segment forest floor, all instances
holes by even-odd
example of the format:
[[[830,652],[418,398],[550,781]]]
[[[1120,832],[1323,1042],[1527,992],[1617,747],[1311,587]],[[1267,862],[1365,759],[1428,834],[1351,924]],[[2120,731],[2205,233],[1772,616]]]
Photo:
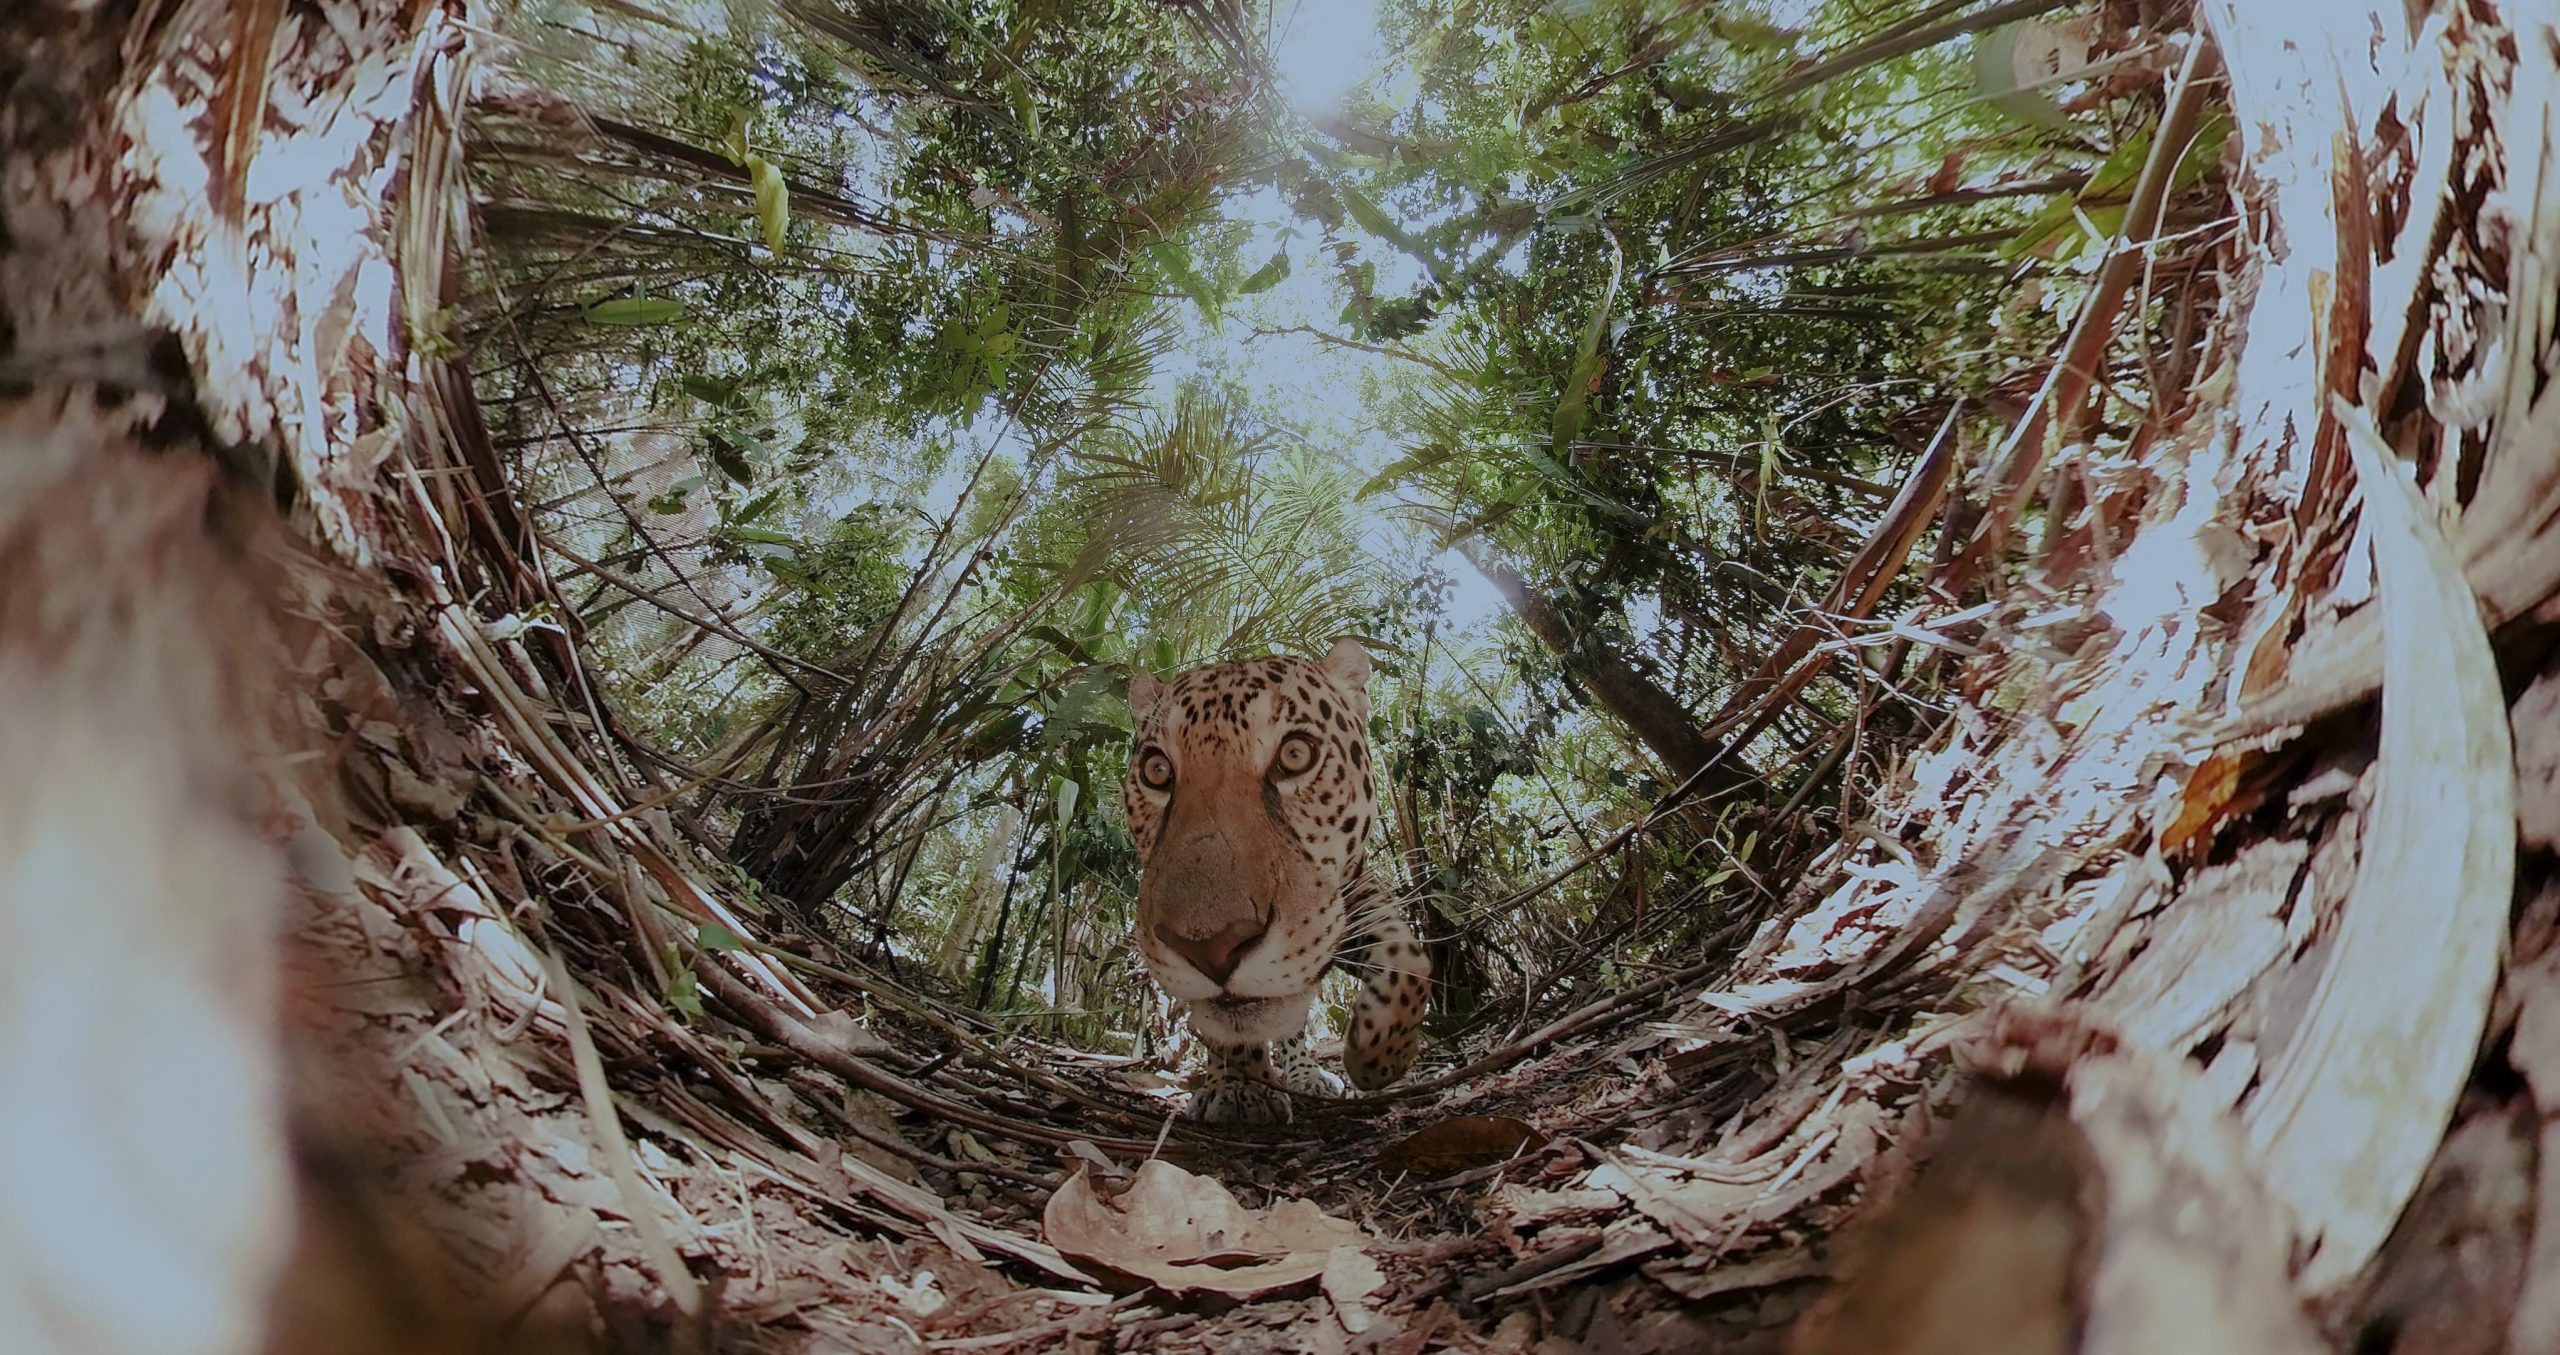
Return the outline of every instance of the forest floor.
[[[13,408],[97,441],[268,448],[299,491],[286,544],[268,556],[293,621],[273,658],[275,724],[307,740],[261,826],[290,849],[291,1100],[305,1157],[348,1167],[346,1197],[317,1193],[287,1324],[312,1349],[349,1349],[321,1280],[337,1264],[352,1295],[455,1284],[471,1301],[389,1330],[384,1349],[472,1348],[467,1313],[640,1350],[1772,1351],[1854,1262],[1861,1202],[1932,1199],[1919,1164],[1969,1074],[2064,1090],[2024,1108],[2026,1177],[1991,1215],[1955,1212],[1956,1240],[2058,1224],[2070,1284],[2014,1286],[2093,1350],[2288,1350],[2384,1330],[2378,1349],[2550,1349],[2560,1177],[2544,1159],[2560,904],[2511,858],[2514,788],[2555,778],[2547,636],[2509,627],[2492,650],[2428,499],[2385,461],[2436,436],[2401,335],[2503,334],[2519,395],[2470,426],[2478,482],[2533,505],[2554,477],[2543,382],[2553,264],[2551,32],[2476,4],[2436,17],[2405,51],[2358,18],[2344,67],[2224,5],[2201,6],[2246,131],[2239,220],[2212,248],[2223,308],[2212,362],[2163,396],[2152,437],[2075,463],[2090,513],[1991,603],[1908,618],[1903,637],[1957,665],[1961,703],[1853,835],[1771,890],[1772,920],[1642,999],[1592,1009],[1457,1079],[1446,1062],[1386,1106],[1321,1109],[1268,1135],[1213,1134],[1167,1120],[1168,1097],[1088,1058],[994,1036],[877,974],[819,961],[740,904],[612,747],[571,643],[528,618],[561,613],[455,357],[424,341],[468,254],[461,130],[478,57],[465,6],[428,0],[67,8],[0,16],[0,49],[20,54],[0,112]],[[2516,562],[2491,612],[2522,617],[2558,582],[2538,517],[2459,536],[2468,559]],[[2380,212],[2329,223],[2337,137],[2394,148]],[[698,1015],[664,1003],[675,940],[711,927],[745,940],[692,958]],[[175,334],[200,422],[164,420],[167,355],[124,337]],[[100,450],[54,471],[147,487],[159,462]],[[255,154],[237,108],[285,110]],[[1932,1350],[1914,1330],[1857,1348]],[[108,337],[39,353],[29,335]],[[321,1252],[369,1229],[402,1241]]]

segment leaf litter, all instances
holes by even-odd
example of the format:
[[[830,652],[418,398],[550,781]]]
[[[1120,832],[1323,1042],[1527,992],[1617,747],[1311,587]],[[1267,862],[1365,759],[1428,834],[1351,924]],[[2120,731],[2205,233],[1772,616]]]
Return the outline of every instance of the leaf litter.
[[[2513,915],[2514,962],[2493,991],[2514,880],[2507,712],[2483,622],[2528,615],[2551,597],[2552,277],[2560,274],[2549,25],[2512,35],[2467,11],[2314,81],[2272,79],[2312,58],[2229,3],[2199,6],[2230,74],[2253,227],[2369,262],[2376,239],[2324,236],[2341,87],[2350,142],[2384,127],[2391,78],[2477,108],[2515,165],[2428,154],[2429,174],[2478,175],[2484,213],[2390,250],[2409,314],[2371,332],[2412,337],[2335,370],[2419,379],[2483,468],[2474,528],[2428,546],[2459,490],[2440,470],[2420,495],[2395,468],[2414,449],[2384,390],[2334,389],[2329,351],[2303,341],[2315,285],[2239,242],[2215,247],[2244,280],[2192,406],[2141,453],[2093,439],[2054,449],[2102,496],[2033,568],[2042,599],[1906,621],[1898,635],[1967,658],[1964,703],[1871,824],[1825,853],[1715,971],[1576,1019],[1421,1098],[1351,1107],[1380,1131],[1246,1142],[1163,1123],[1159,1106],[938,1014],[879,976],[811,965],[782,925],[749,918],[582,716],[575,650],[474,616],[569,613],[521,538],[487,528],[513,513],[458,364],[394,338],[449,282],[471,35],[436,7],[345,2],[243,71],[350,109],[312,134],[299,186],[230,119],[216,158],[156,81],[140,82],[112,135],[65,139],[43,182],[132,193],[134,240],[65,236],[52,319],[84,319],[79,278],[122,277],[186,343],[212,421],[229,440],[273,432],[305,493],[300,529],[399,585],[374,593],[315,560],[295,566],[295,597],[337,624],[294,656],[304,727],[367,730],[276,796],[311,887],[291,899],[293,1007],[294,1049],[313,1064],[295,1111],[392,1151],[407,1165],[379,1188],[452,1251],[466,1289],[527,1312],[671,1333],[693,1306],[751,1349],[1768,1349],[1839,1273],[1858,1286],[1862,1201],[1899,1197],[1958,1241],[2000,1239],[1930,1181],[1980,1164],[1960,1146],[1921,1161],[1935,1123],[1991,1104],[1964,1091],[2030,1073],[2048,1088],[2026,1115],[2027,1173],[2104,1182],[2102,1206],[2030,1192],[2030,1229],[2086,1248],[2084,1350],[2313,1350],[2306,1301],[2337,1331],[2391,1298],[2392,1234],[2413,1199],[2445,1199],[2445,1157],[2503,1177],[2519,1207],[2483,1216],[2508,1255],[2560,1255],[2560,1150],[2542,1128],[2538,1168],[2476,1126],[2551,1123],[2559,909],[2543,890]],[[2265,739],[2313,741],[2358,793],[2278,803],[2250,777]],[[400,442],[322,408],[353,375],[417,390]],[[2272,673],[2304,699],[2241,730],[2201,728],[2245,678]],[[2487,280],[2513,304],[2472,314],[2468,292],[2419,312],[2429,267]],[[2544,1350],[2560,1324],[2546,1287],[2512,1304],[2509,1349]],[[696,937],[699,1016],[663,1004],[676,937]],[[2381,689],[2380,744],[2305,725]],[[2538,789],[2557,760],[2538,722],[2518,720],[2512,755]],[[2311,473],[2319,437],[2354,461],[2363,506],[2342,531],[2345,475]],[[364,192],[398,145],[407,194]],[[2471,1076],[2482,1048],[2513,1062],[2517,1086]],[[606,299],[600,323],[653,323],[651,310]],[[2549,847],[2539,803],[2524,806],[2528,847]],[[2199,623],[2205,607],[2236,596],[2242,621]],[[1110,1164],[1136,1160],[1124,1191],[1097,1189]],[[209,157],[238,189],[211,206]],[[642,936],[645,965],[597,938]],[[222,64],[213,33],[186,60]]]

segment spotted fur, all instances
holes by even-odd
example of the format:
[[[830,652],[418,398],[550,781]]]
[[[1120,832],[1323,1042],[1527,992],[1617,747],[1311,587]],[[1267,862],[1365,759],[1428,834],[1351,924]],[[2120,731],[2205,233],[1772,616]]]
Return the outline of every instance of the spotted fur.
[[[1123,796],[1141,867],[1137,936],[1141,957],[1164,990],[1184,1006],[1208,1053],[1207,1069],[1193,1087],[1190,1115],[1211,1122],[1286,1122],[1294,1095],[1338,1095],[1341,1085],[1312,1060],[1304,1031],[1320,979],[1338,961],[1361,977],[1345,1037],[1344,1072],[1362,1090],[1384,1087],[1403,1074],[1418,1055],[1430,962],[1386,891],[1368,874],[1366,844],[1378,817],[1367,743],[1369,658],[1347,639],[1320,661],[1275,657],[1198,668],[1161,682],[1142,672],[1132,678],[1130,699],[1138,730]]]

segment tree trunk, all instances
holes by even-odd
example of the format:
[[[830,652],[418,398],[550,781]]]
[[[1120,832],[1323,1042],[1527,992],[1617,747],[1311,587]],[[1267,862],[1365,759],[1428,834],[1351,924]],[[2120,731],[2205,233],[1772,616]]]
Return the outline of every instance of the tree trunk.
[[[1552,601],[1536,591],[1514,570],[1471,541],[1460,545],[1461,552],[1501,593],[1516,615],[1554,653],[1603,710],[1618,720],[1662,762],[1674,783],[1711,795],[1738,793],[1757,783],[1760,776],[1728,747],[1704,736],[1683,703],[1632,667],[1625,657],[1578,636]]]

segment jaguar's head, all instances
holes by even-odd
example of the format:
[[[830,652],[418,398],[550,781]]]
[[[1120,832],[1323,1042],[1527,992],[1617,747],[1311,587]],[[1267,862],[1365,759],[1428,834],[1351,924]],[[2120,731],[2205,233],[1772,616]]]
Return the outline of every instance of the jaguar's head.
[[[1376,808],[1367,741],[1369,659],[1357,642],[1338,641],[1321,662],[1279,656],[1204,667],[1161,681],[1139,672],[1129,686],[1137,733],[1123,796],[1142,869],[1137,928],[1140,953],[1160,986],[1187,1005],[1203,1036],[1229,1044],[1282,1038],[1299,1030],[1347,926],[1343,890],[1361,869]]]

